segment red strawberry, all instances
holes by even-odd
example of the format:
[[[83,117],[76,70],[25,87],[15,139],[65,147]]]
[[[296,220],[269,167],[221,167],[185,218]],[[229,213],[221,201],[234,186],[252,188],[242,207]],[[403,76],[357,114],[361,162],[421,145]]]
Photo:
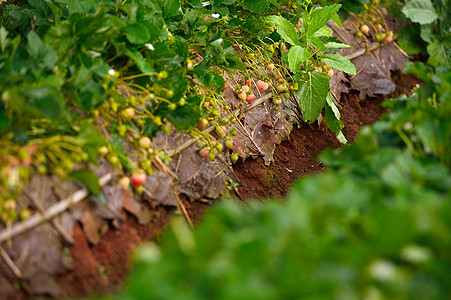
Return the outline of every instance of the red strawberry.
[[[255,99],[255,95],[253,94],[251,94],[246,97],[246,101],[249,103],[252,103]]]
[[[227,87],[227,83],[224,83],[224,86],[221,90],[221,92],[224,92],[225,91]]]
[[[245,84],[250,85],[253,83],[253,79],[251,78],[245,80]]]
[[[133,173],[131,177],[133,186],[136,188],[137,188],[143,184],[146,180],[146,174],[142,172],[138,173]]]

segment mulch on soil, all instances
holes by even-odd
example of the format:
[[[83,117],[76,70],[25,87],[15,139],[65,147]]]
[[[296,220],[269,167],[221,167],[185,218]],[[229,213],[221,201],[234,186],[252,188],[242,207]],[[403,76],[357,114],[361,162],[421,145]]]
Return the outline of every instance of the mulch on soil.
[[[135,217],[124,212],[125,221],[121,223],[120,228],[110,230],[100,237],[100,241],[97,245],[91,246],[82,232],[80,225],[75,226],[74,230],[75,246],[69,247],[74,269],[58,278],[58,283],[65,297],[77,297],[89,294],[106,293],[113,292],[122,284],[129,269],[128,261],[133,249],[141,243],[157,239],[164,231],[168,223],[170,215],[176,211],[170,207],[158,206],[152,213],[152,221],[147,225],[140,225]],[[292,131],[289,140],[283,142],[277,146],[275,153],[275,162],[266,168],[262,158],[248,159],[234,165],[234,171],[243,184],[238,188],[237,197],[243,200],[254,199],[264,199],[270,196],[283,197],[289,190],[295,180],[308,174],[319,172],[325,167],[315,159],[324,150],[329,147],[337,148],[341,146],[333,133],[323,125],[319,127],[315,124],[311,126],[303,126]],[[362,127],[376,122],[389,109],[382,107],[383,95],[360,102],[356,93],[342,94],[342,120],[345,125],[343,132],[349,142],[353,141]],[[191,203],[184,199],[184,204],[190,217],[195,223],[199,222],[202,216],[211,206],[209,202],[197,202]],[[391,97],[410,91],[413,86],[420,82],[414,76],[396,74],[398,89]]]

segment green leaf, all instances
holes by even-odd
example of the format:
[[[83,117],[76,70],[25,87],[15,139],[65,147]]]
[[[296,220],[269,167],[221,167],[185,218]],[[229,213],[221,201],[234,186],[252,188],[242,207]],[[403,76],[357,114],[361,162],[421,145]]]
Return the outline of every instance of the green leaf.
[[[180,5],[180,1],[178,0],[164,0],[164,2],[163,13],[165,18],[169,18],[178,14],[179,13]]]
[[[247,10],[253,13],[257,14],[261,14],[266,13],[269,8],[269,1],[267,0],[244,0],[242,4],[242,7]]]
[[[296,93],[296,95],[299,100],[303,116],[304,121],[309,122],[315,121],[321,112],[323,108],[326,101],[326,97],[330,90],[329,81],[329,77],[325,73],[319,72],[309,73],[310,79],[306,82],[299,82],[299,89]]]
[[[51,97],[46,97],[44,98],[36,99],[34,103],[36,107],[38,107],[43,113],[46,118],[48,118],[52,119],[56,118],[61,114],[62,110],[62,108],[60,102],[55,99]]]
[[[332,17],[331,19],[338,25],[341,30],[342,28],[342,23],[340,18],[338,14],[339,13],[335,13]]]
[[[450,47],[443,43],[435,42],[436,43],[432,43],[427,46],[427,50],[430,56],[428,60],[428,63],[435,67],[439,65],[450,66],[451,60],[451,51]]]
[[[411,22],[410,25],[407,25],[400,28],[398,32],[397,41],[399,45],[407,54],[412,55],[416,55],[420,53],[425,50],[425,44],[420,37],[420,33],[419,28],[415,28]]]
[[[347,144],[347,141],[343,134],[341,130],[344,128],[344,124],[341,122],[340,117],[340,113],[338,109],[333,102],[332,97],[330,92],[329,92],[326,97],[325,114],[324,121],[328,128],[332,131],[337,135],[337,139],[343,144]]]
[[[354,65],[347,59],[344,57],[337,54],[332,54],[328,55],[322,55],[318,58],[332,67],[338,70],[345,72],[349,74],[354,75],[356,74],[356,70]]]
[[[144,73],[148,73],[153,72],[153,68],[152,67],[149,63],[143,56],[139,51],[135,50],[131,50],[127,49],[125,53],[127,56],[134,60],[136,64],[140,71]]]
[[[318,37],[331,37],[333,35],[333,31],[329,28],[327,27],[323,27],[316,31],[313,36]]]
[[[303,47],[297,45],[290,48],[288,55],[288,60],[290,69],[293,73],[297,73],[299,71],[301,64],[307,60],[309,53],[308,49]]]
[[[341,6],[340,4],[335,4],[333,5],[314,9],[310,16],[308,25],[307,30],[307,35],[309,36],[313,36],[315,32],[319,30],[328,23],[329,20],[337,13]]]
[[[74,24],[74,31],[75,35],[80,37],[90,39],[96,31],[102,27],[105,21],[106,10],[104,2],[100,2],[97,10],[94,15],[89,15],[79,18]]]
[[[272,25],[276,28],[277,32],[284,40],[292,45],[300,45],[295,27],[294,26],[294,25],[284,18],[280,16],[271,15],[273,16],[270,16],[266,17],[266,21]]]
[[[39,58],[40,54],[44,51],[45,46],[43,42],[37,33],[33,31],[30,31],[27,35],[27,50],[30,55],[34,58]]]
[[[99,183],[99,179],[96,173],[90,169],[84,168],[86,169],[82,169],[74,171],[68,174],[68,177],[72,179],[80,182],[84,184],[89,191],[93,194],[97,196],[99,196],[101,191],[101,188]]]
[[[402,12],[409,18],[414,22],[419,23],[423,25],[433,23],[438,17],[438,16],[431,1],[429,0],[412,0],[407,2],[405,6],[402,8]]]
[[[307,38],[308,43],[316,49],[316,51],[326,51],[327,49],[324,42],[320,39],[316,37],[312,36],[311,36]]]
[[[325,44],[325,46],[328,50],[331,49],[335,49],[350,48],[354,48],[351,46],[346,44],[334,42],[329,42]]]
[[[9,39],[7,37],[8,33],[4,27],[1,27],[0,30],[0,46],[2,50],[3,51],[4,51],[7,43],[8,43]]]
[[[133,44],[144,44],[150,41],[150,33],[146,26],[143,25],[138,23],[134,23],[129,25],[124,28],[123,29],[123,33],[124,32],[128,41]]]

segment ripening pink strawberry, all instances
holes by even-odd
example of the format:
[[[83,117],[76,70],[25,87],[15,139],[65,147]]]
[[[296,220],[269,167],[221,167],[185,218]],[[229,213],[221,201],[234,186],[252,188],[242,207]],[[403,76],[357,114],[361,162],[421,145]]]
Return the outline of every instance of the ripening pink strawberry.
[[[199,152],[200,156],[204,158],[208,159],[210,151],[210,147],[205,147],[199,150]]]
[[[271,63],[267,65],[267,68],[271,73],[274,69],[274,64]]]
[[[243,85],[241,89],[241,91],[245,91],[243,92],[248,93],[250,91],[250,87],[247,85]]]
[[[365,24],[363,25],[362,25],[360,29],[363,34],[367,36],[368,36],[369,32],[369,27]]]
[[[386,35],[384,38],[387,43],[391,43],[393,40],[393,35]]]
[[[256,83],[258,89],[260,93],[262,93],[269,89],[269,84],[261,80],[258,80]]]

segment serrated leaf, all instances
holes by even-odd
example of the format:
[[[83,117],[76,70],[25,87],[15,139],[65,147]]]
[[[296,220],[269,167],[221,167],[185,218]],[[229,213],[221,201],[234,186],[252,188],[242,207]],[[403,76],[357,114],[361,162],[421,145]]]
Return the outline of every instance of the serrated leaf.
[[[244,0],[242,4],[242,7],[247,10],[253,13],[258,14],[262,14],[266,12],[268,12],[267,11],[269,7],[269,1],[267,0]]]
[[[331,37],[333,35],[333,31],[329,28],[327,27],[323,27],[314,33],[314,37]]]
[[[312,46],[318,51],[326,51],[327,49],[324,42],[320,39],[316,37],[312,36],[307,38],[308,43]]]
[[[294,26],[294,25],[284,18],[280,16],[271,15],[273,16],[270,16],[266,17],[266,21],[276,28],[277,32],[284,40],[292,45],[300,45],[295,27]]]
[[[419,23],[423,25],[433,23],[438,17],[438,16],[431,1],[429,0],[412,0],[407,2],[405,6],[402,8],[402,12],[409,18],[414,22]]]
[[[347,59],[344,57],[337,54],[330,54],[326,55],[322,55],[318,58],[332,67],[338,70],[345,72],[349,74],[354,75],[356,74],[356,70],[354,65]]]
[[[328,23],[329,20],[337,13],[341,6],[340,4],[335,4],[333,5],[320,8],[315,8],[312,13],[309,20],[309,24],[307,30],[308,37],[309,36],[313,36],[315,32],[319,30]]]
[[[165,18],[169,18],[178,14],[179,13],[180,5],[180,1],[178,0],[164,0],[164,9],[163,7],[164,16]]]
[[[322,110],[326,101],[326,97],[330,90],[329,81],[329,77],[325,73],[319,72],[314,72],[309,74],[310,78],[307,82],[299,82],[299,90],[295,93],[299,100],[301,109],[303,113],[303,117],[304,121],[309,122],[315,121]]]
[[[307,60],[309,52],[306,48],[297,45],[292,47],[291,48],[288,53],[288,60],[290,69],[293,73],[297,73],[299,71],[301,64]]]
[[[339,13],[335,13],[331,18],[339,27],[341,30],[342,28],[342,23],[340,18],[338,14]]]
[[[350,48],[354,48],[351,46],[346,44],[334,42],[329,42],[325,44],[325,47],[328,49],[333,49]]]
[[[131,50],[127,49],[125,52],[125,54],[129,57],[134,60],[137,66],[141,72],[146,73],[153,72],[153,68],[152,67],[146,59],[145,60],[143,56],[139,51],[135,50]]]
[[[96,173],[90,169],[84,168],[86,169],[82,169],[70,172],[67,176],[72,179],[80,182],[84,184],[89,191],[93,194],[97,196],[99,196],[101,190],[99,182],[99,179]]]
[[[451,62],[451,49],[448,47],[443,43],[435,42],[436,43],[432,43],[427,46],[427,50],[430,55],[429,60],[428,58],[428,63],[436,67],[439,65],[449,66]]]
[[[133,44],[144,44],[150,41],[150,33],[146,26],[143,25],[138,23],[134,23],[129,25],[124,28],[123,29],[123,33],[124,32],[128,41]]]

